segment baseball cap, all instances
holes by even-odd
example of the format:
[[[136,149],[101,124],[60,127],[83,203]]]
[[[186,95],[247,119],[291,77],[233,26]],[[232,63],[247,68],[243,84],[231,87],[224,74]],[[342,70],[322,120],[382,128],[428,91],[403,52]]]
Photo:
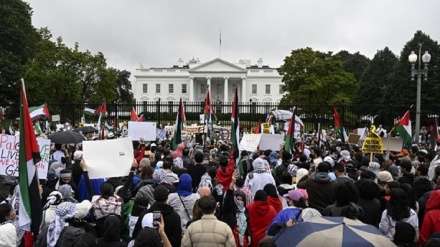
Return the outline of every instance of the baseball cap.
[[[289,198],[294,201],[298,201],[303,197],[303,193],[300,192],[302,191],[296,190],[291,190],[282,197]]]
[[[153,194],[154,194],[154,199],[159,202],[163,202],[167,200],[168,199],[168,195],[170,194],[168,189],[163,185],[160,185],[156,187]]]

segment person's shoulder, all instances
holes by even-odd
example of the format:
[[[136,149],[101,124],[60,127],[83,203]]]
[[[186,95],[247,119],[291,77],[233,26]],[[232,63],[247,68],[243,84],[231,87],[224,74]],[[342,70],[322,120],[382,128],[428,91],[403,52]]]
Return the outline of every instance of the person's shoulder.
[[[8,233],[12,231],[16,231],[16,230],[15,226],[11,223],[5,223],[7,224],[0,225],[0,233],[4,233],[8,232]]]

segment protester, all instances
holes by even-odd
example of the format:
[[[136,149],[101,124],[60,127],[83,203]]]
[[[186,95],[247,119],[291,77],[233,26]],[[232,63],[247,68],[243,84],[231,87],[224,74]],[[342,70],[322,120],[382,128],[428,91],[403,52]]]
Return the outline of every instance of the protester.
[[[119,216],[115,215],[110,215],[105,219],[103,229],[104,230],[102,238],[97,239],[98,247],[123,247],[127,246],[127,244],[121,241],[120,233],[121,231],[121,227],[120,220]]]
[[[182,241],[182,247],[192,247],[215,246],[219,246],[232,247],[236,246],[235,243],[233,233],[229,226],[225,223],[217,220],[214,214],[216,206],[216,200],[211,196],[206,196],[199,199],[199,205],[203,215],[201,219],[192,223],[187,229],[183,236]]]
[[[363,209],[356,204],[359,198],[359,192],[357,188],[353,182],[340,182],[335,184],[333,192],[333,196],[335,199],[335,203],[326,207],[323,212],[323,216],[340,216],[355,220],[359,219],[359,217],[363,216]]]
[[[256,158],[252,163],[254,169],[252,172],[247,175],[244,186],[248,187],[250,189],[251,193],[251,201],[253,201],[256,193],[259,190],[263,190],[265,185],[269,183],[273,184],[275,186],[276,184],[274,179],[265,163],[266,161],[261,158]]]
[[[380,190],[379,186],[374,182],[370,180],[366,179],[361,179],[355,182],[355,184],[359,191],[359,200],[355,203],[361,207],[364,213],[357,218],[365,224],[369,224],[378,227],[381,217],[382,211],[382,207],[381,203],[378,199],[379,194]]]
[[[207,167],[202,164],[203,160],[203,153],[197,152],[196,152],[194,157],[195,165],[191,166],[192,167],[188,168],[188,173],[192,178],[192,182],[193,192],[197,192],[197,189],[200,183],[202,175],[203,176],[207,171]]]
[[[17,246],[18,241],[16,228],[13,222],[15,220],[16,216],[15,212],[9,204],[0,204],[0,246],[8,247],[12,247]]]
[[[259,190],[255,193],[254,202],[247,205],[247,209],[249,213],[249,223],[251,230],[251,247],[257,247],[260,240],[264,237],[267,230],[270,224],[277,214],[274,208],[268,203],[267,198],[267,193],[263,190]]]
[[[280,199],[276,189],[274,185],[272,184],[266,184],[263,189],[267,194],[267,200],[272,207],[274,208],[277,213],[281,211],[283,208],[282,203]]]
[[[422,245],[426,243],[426,242],[433,233],[440,232],[440,189],[432,192],[430,196],[426,205],[426,209],[423,221],[420,232],[420,237],[417,244]]]

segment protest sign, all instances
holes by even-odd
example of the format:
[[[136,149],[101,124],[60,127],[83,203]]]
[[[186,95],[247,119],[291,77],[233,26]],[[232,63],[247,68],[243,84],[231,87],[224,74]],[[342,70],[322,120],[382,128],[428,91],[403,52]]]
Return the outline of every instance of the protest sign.
[[[284,136],[279,134],[261,134],[261,138],[259,144],[260,150],[265,150],[269,149],[277,151],[280,150],[281,146],[284,142]]]
[[[87,167],[90,179],[126,176],[128,175],[134,158],[132,139],[130,138],[121,138],[117,139],[92,141],[83,141],[83,154]]]
[[[403,144],[403,139],[399,138],[393,138],[390,137],[386,138],[382,138],[384,148],[382,149],[392,151],[399,152],[402,150]]]
[[[349,144],[353,144],[357,145],[358,144],[361,137],[361,135],[357,135],[357,134],[350,133],[348,138],[348,142]]]
[[[19,136],[5,135],[0,135],[0,175],[5,175],[17,177],[19,173],[18,174],[19,152]],[[39,179],[46,179],[48,170],[49,163],[50,149],[50,140],[42,138],[36,138],[39,146],[41,159],[36,165],[38,169],[38,175]]]
[[[140,140],[141,136],[146,141],[155,141],[156,139],[156,123],[154,122],[141,122],[129,121],[128,124],[128,137],[129,137],[133,140]]]
[[[256,151],[259,144],[261,138],[261,134],[244,134],[244,135],[240,142],[239,149],[242,150],[251,151],[249,152],[254,152]]]
[[[203,114],[201,114],[199,115],[200,123],[203,124],[205,123],[205,118],[204,120],[205,115]]]
[[[369,132],[368,133],[364,140],[362,147],[362,152],[365,153],[371,153],[369,154],[378,153],[383,153],[383,144],[382,140],[379,135],[375,133],[375,127],[376,126],[372,125]]]
[[[60,115],[52,115],[52,120],[53,122],[60,121]]]

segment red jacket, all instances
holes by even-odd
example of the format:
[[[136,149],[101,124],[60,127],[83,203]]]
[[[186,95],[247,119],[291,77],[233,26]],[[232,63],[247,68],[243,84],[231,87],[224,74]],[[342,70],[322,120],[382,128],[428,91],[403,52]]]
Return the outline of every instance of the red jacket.
[[[426,205],[425,215],[423,221],[420,232],[420,235],[418,243],[420,245],[425,244],[426,242],[433,233],[440,232],[440,190],[436,190],[431,193]]]
[[[234,171],[235,165],[235,159],[232,151],[231,154],[230,153],[228,164],[224,172],[223,169],[220,167],[218,168],[216,172],[216,178],[219,184],[221,184],[223,187],[223,193],[227,193],[226,192],[230,185],[232,181],[232,175]]]
[[[280,198],[277,197],[267,196],[267,200],[272,207],[274,208],[277,213],[281,211],[283,209],[282,204]]]
[[[266,232],[271,222],[275,217],[277,213],[273,207],[266,201],[256,201],[249,204],[247,207],[249,214],[249,223],[251,231],[251,247],[258,247],[258,244],[262,238],[266,235]]]

